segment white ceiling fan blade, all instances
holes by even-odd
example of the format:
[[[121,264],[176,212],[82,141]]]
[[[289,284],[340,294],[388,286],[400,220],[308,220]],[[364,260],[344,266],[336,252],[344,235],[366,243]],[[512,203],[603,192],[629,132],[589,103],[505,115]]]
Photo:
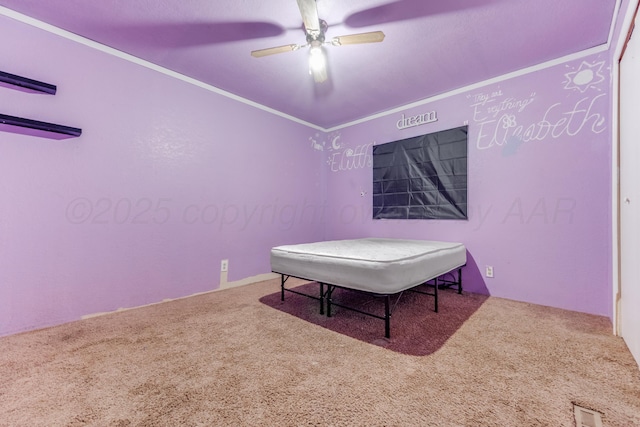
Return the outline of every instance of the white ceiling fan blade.
[[[371,32],[349,35],[334,37],[331,41],[332,44],[337,46],[344,45],[357,44],[372,43],[381,42],[385,39],[385,34],[381,31],[374,31],[376,32]]]
[[[287,45],[257,50],[251,52],[251,56],[258,58],[266,56],[271,55],[297,50],[301,47],[296,44]]]
[[[321,31],[320,25],[320,21],[318,16],[316,0],[297,0],[298,5],[303,21],[307,33],[315,37],[316,36],[320,35]]]

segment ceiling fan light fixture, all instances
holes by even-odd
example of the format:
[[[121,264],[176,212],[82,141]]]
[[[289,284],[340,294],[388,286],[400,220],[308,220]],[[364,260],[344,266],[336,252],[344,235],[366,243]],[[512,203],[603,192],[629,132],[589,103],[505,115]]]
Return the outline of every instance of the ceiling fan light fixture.
[[[311,73],[316,83],[321,83],[327,80],[328,76],[326,68],[315,70],[310,70],[310,75]]]
[[[323,82],[327,79],[326,60],[323,50],[320,46],[312,46],[309,51],[309,73],[313,76],[315,81],[319,83]]]
[[[317,7],[317,0],[296,0],[298,5],[303,22],[302,29],[306,36],[306,44],[300,45],[294,44],[257,50],[251,52],[252,56],[257,58],[286,52],[301,49],[299,48],[309,47],[309,56],[308,60],[309,68],[309,72],[313,77],[315,82],[320,83],[328,79],[327,62],[323,48],[324,44],[338,46],[353,44],[374,43],[380,42],[384,40],[385,36],[383,32],[379,31],[341,36],[332,38],[329,42],[325,42],[325,36],[328,26],[327,21],[319,19]]]
[[[324,53],[321,47],[317,46],[312,46],[309,51],[309,65],[310,69],[315,70],[326,68],[326,61]]]
[[[319,45],[314,45],[312,44],[309,50],[310,51],[310,55],[315,56],[323,56],[323,52],[321,46]]]

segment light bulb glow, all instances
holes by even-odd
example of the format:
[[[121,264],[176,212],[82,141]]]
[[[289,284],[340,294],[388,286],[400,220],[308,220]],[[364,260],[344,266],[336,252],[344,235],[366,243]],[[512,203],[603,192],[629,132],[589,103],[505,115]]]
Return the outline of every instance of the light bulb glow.
[[[323,53],[321,48],[317,47],[310,48],[309,63],[309,67],[312,72],[318,72],[326,68],[326,64],[325,57]]]

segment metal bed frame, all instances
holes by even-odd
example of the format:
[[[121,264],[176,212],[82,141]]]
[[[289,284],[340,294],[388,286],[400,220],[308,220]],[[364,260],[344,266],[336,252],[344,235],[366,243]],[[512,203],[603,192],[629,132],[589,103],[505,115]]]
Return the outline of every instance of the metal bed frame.
[[[311,279],[294,276],[274,271],[274,273],[281,275],[281,301],[285,301],[285,291],[311,298],[319,301],[320,307],[319,314],[325,315],[325,300],[326,302],[326,313],[327,317],[332,317],[332,305],[357,312],[364,315],[384,320],[385,324],[385,337],[390,339],[390,319],[393,311],[397,305],[404,291],[391,294],[383,294],[365,291],[327,283],[316,281],[319,285],[319,292],[318,296],[305,293],[285,287],[286,281],[291,277],[307,280]],[[333,293],[336,289],[342,289],[378,297],[383,297],[385,307],[383,316],[361,310],[335,302],[332,298]],[[406,290],[411,292],[434,296],[434,311],[438,313],[438,289],[449,288],[457,285],[457,293],[462,294],[462,266],[457,268],[457,279],[452,273],[455,269]],[[434,292],[428,292],[415,289],[423,284],[433,288]],[[398,296],[392,308],[391,304],[391,296],[398,295]],[[444,278],[448,275],[452,275],[453,279],[451,280]]]

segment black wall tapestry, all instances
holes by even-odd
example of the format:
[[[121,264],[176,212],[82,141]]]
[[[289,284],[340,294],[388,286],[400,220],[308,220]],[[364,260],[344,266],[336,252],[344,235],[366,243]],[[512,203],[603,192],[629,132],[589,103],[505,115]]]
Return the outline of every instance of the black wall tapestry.
[[[452,129],[373,146],[373,219],[467,219],[467,156],[468,126],[464,126]]]

